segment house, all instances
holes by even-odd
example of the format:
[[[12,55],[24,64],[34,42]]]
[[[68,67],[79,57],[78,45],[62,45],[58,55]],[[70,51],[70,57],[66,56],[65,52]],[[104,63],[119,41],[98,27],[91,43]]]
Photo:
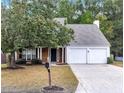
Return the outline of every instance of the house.
[[[107,63],[107,57],[111,56],[110,55],[110,44],[103,34],[102,33],[99,28],[99,21],[95,21],[94,24],[66,24],[65,26],[74,30],[74,40],[72,40],[68,46],[57,48],[49,48],[41,47],[34,49],[27,49],[24,51],[20,50],[15,53],[16,57],[15,58],[16,60],[20,58],[27,59],[25,60],[35,59],[37,58],[45,62],[49,60],[49,62],[54,63],[70,63],[68,64],[75,63],[82,63],[87,64],[92,63],[90,64],[99,63]],[[64,24],[66,19],[64,18],[55,18],[55,21],[60,22],[63,26]]]
[[[1,64],[5,64],[6,62],[6,57],[2,50],[1,51]]]

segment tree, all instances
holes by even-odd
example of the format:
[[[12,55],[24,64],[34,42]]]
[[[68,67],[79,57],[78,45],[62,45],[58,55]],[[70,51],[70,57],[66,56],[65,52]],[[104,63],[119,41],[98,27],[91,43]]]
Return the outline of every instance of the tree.
[[[58,2],[58,6],[56,12],[57,10],[57,15],[55,16],[60,17],[67,17],[68,22],[71,23],[73,22],[73,17],[75,13],[75,6],[68,0],[61,0]]]
[[[113,22],[114,27],[113,25],[113,27],[114,31],[113,29],[114,38],[110,39],[112,40],[112,45],[111,52],[116,56],[123,56],[123,27],[122,29],[123,25],[122,27],[123,23],[122,25],[122,19],[118,20],[117,20]]]
[[[123,0],[77,0],[74,2],[73,3],[69,0],[63,0],[58,6],[59,16],[67,17],[69,19],[70,17],[72,21],[68,22],[70,23],[74,23],[78,24],[81,23],[85,24],[89,24],[93,23],[93,21],[97,19],[100,20],[100,28],[101,30],[104,34],[111,44],[111,53],[114,52],[114,54],[119,55],[121,54],[122,56],[122,49],[123,51],[122,44],[123,30],[122,23],[123,25],[122,21],[123,17],[122,18],[123,12]],[[67,12],[71,10],[73,12]],[[63,2],[65,3],[62,3]]]
[[[71,39],[73,39],[73,31],[62,26],[62,25],[55,22],[53,20],[54,15],[52,15],[52,13],[54,6],[53,6],[51,1],[47,0],[39,1],[41,0],[33,1],[35,0],[30,0],[30,2],[27,0],[17,1],[19,0],[12,0],[10,7],[11,8],[5,8],[5,9],[2,13],[2,27],[1,31],[2,37],[2,50],[5,52],[10,52],[11,54],[11,64],[8,66],[13,67],[15,67],[14,55],[15,51],[16,51],[21,48],[21,49],[30,48],[35,48],[40,46],[45,47],[56,47],[66,45],[70,42]]]
[[[111,53],[115,54],[114,55],[114,56],[116,55],[121,56],[123,55],[122,50],[123,52],[123,41],[122,43],[123,39],[122,40],[123,36],[123,28],[122,24],[123,24],[122,18],[123,20],[122,14],[123,16],[123,1],[121,0],[106,0],[104,3],[104,11],[103,13],[109,18],[106,20],[112,21],[113,25],[113,34],[112,32],[113,36],[110,40],[111,45],[112,45],[111,49]]]
[[[14,47],[15,43],[17,36],[16,38],[17,34],[18,34],[20,33],[16,32],[15,28],[16,28],[18,27],[13,24],[12,25],[13,21],[16,25],[18,21],[16,22],[15,23],[15,19],[19,20],[18,19],[17,17],[13,18],[13,16],[9,16],[11,12],[12,13],[13,12],[8,10],[10,9],[8,9],[4,6],[2,6],[2,17],[1,21],[2,25],[1,32],[2,37],[1,38],[2,46],[2,50],[5,52],[11,52],[11,62],[12,60],[13,62],[14,56],[14,52],[16,49],[15,48],[17,47]],[[9,66],[14,65],[14,63],[12,62],[9,64]],[[12,19],[14,20],[11,20]]]
[[[102,13],[100,13],[96,15],[96,19],[100,21],[100,28],[101,30],[108,39],[110,40],[113,35],[113,25],[112,21],[108,21],[106,16]]]
[[[90,11],[86,11],[83,15],[82,13],[81,19],[81,23],[88,24],[92,24],[93,22],[93,17],[91,12]]]

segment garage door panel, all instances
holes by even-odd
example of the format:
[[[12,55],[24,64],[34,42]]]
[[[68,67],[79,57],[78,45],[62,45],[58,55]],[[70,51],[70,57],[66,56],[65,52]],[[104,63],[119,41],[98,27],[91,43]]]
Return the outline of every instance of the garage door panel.
[[[69,48],[68,51],[68,57],[67,55],[68,59],[68,63],[85,63],[83,64],[89,63],[93,64],[94,63],[107,63],[107,48],[87,48],[89,49],[85,48]]]
[[[106,49],[97,49],[93,48],[95,49],[91,48],[89,51],[88,56],[88,63],[106,63],[107,59],[107,53]]]
[[[72,48],[69,49],[69,54],[68,59],[69,57],[69,63],[86,63],[86,49]]]

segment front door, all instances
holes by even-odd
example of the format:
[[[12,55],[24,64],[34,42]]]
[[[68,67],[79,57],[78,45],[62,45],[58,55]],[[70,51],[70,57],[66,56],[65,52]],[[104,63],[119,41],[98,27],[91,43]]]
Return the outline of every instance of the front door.
[[[56,62],[56,49],[55,48],[51,48],[51,62]]]

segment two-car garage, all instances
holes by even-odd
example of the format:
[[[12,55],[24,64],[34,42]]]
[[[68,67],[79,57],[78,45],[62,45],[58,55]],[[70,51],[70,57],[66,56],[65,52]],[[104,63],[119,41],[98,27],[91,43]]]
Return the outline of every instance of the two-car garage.
[[[73,63],[71,64],[76,63],[88,64],[99,63],[107,63],[107,58],[109,55],[109,47],[107,48],[108,47],[104,48],[80,48],[70,47],[68,48],[67,49],[67,62],[69,63]]]
[[[109,42],[108,41],[100,30],[97,25],[93,24],[68,24],[67,27],[73,29],[74,33],[74,40],[71,41],[66,48],[67,57],[66,59],[67,63],[72,64],[78,63],[85,64],[93,64],[97,63],[95,64],[107,63],[107,57],[110,57],[110,46],[111,46]]]

